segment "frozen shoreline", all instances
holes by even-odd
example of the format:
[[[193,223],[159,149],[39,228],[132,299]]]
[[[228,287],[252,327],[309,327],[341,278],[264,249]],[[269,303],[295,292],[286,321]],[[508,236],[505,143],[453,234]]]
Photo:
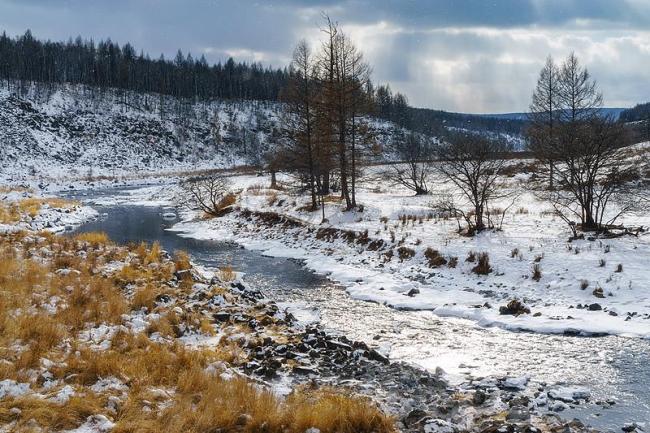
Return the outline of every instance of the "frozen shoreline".
[[[454,233],[454,221],[430,220],[401,224],[400,215],[426,215],[428,197],[410,197],[407,192],[387,194],[368,187],[357,197],[365,206],[364,212],[339,212],[335,204],[329,204],[326,210],[330,223],[320,226],[320,214],[298,211],[300,198],[267,190],[269,194],[278,194],[277,202],[270,206],[267,193],[252,192],[247,188],[259,185],[260,177],[243,175],[233,179],[234,187],[242,191],[237,206],[250,212],[271,212],[297,220],[302,226],[276,226],[242,218],[238,212],[213,220],[201,220],[197,212],[181,211],[182,220],[171,229],[184,237],[230,241],[269,256],[302,260],[307,268],[344,286],[349,294],[356,299],[380,303],[399,309],[433,311],[437,316],[466,318],[482,326],[553,334],[602,335],[607,334],[650,339],[650,294],[645,288],[650,286],[650,236],[646,233],[637,238],[631,237],[604,240],[567,242],[567,229],[528,193],[521,198],[521,212],[511,214],[505,222],[503,231],[487,232],[473,238],[462,237]],[[173,206],[176,187],[169,184],[128,190],[120,196],[93,199],[98,205],[133,204],[149,206]],[[363,245],[342,239],[317,239],[315,232],[322,227],[368,233],[369,238],[384,241],[384,251],[370,251]],[[474,264],[464,261],[470,251],[489,253],[493,272],[485,277],[470,272]],[[445,258],[458,257],[457,268],[430,268],[424,255],[426,247],[437,249]],[[531,308],[531,313],[518,316],[500,314],[498,309],[515,298]],[[412,249],[416,255],[401,262],[397,255],[388,261],[380,254],[401,244]],[[532,265],[538,262],[543,272],[540,282],[530,279]],[[637,216],[631,221],[639,225],[650,225],[649,216]],[[602,298],[594,294],[595,288],[602,288]],[[400,242],[391,242],[390,237],[403,238]],[[619,263],[623,272],[615,271]]]

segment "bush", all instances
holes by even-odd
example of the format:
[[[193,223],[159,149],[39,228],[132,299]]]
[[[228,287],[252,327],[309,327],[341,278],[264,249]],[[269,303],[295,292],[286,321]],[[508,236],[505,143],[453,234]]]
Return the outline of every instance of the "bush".
[[[506,306],[501,306],[499,309],[499,313],[502,315],[511,315],[518,316],[524,314],[530,314],[531,310],[520,301],[515,299],[509,302]]]
[[[424,254],[428,261],[429,267],[436,268],[442,266],[448,263],[448,262],[438,251],[433,249],[429,247],[426,250]]]
[[[236,201],[236,196],[230,190],[230,184],[226,177],[215,175],[211,176],[192,178],[180,184],[183,191],[183,195],[180,199],[181,204],[191,208],[197,208],[201,210],[211,217],[218,217],[224,215],[232,210],[232,206]]]
[[[398,256],[401,262],[402,261],[410,259],[415,256],[415,252],[413,249],[406,247],[403,246],[398,248]]]
[[[477,265],[472,268],[472,272],[481,275],[486,275],[493,271],[489,263],[489,257],[488,253],[484,252],[478,255],[478,261]]]
[[[536,263],[533,265],[532,272],[532,279],[539,282],[542,276],[540,264]]]

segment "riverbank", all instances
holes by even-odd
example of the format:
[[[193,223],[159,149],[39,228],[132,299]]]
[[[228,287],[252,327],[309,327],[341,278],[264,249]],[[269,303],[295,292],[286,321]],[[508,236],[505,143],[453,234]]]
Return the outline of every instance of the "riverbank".
[[[363,208],[343,213],[338,197],[329,197],[325,211],[327,222],[321,225],[321,210],[309,212],[305,196],[294,194],[290,188],[269,189],[259,177],[243,176],[232,180],[234,189],[239,192],[235,212],[218,219],[203,221],[198,213],[189,213],[174,229],[183,235],[199,239],[217,238],[232,241],[267,255],[304,260],[307,267],[345,286],[349,294],[357,299],[382,303],[398,309],[429,310],[440,316],[451,316],[473,320],[482,326],[556,334],[599,335],[611,334],[650,339],[650,296],[645,289],[650,283],[650,237],[647,229],[638,235],[607,239],[587,239],[568,241],[571,232],[563,222],[530,193],[521,193],[517,203],[503,221],[502,228],[470,238],[457,233],[457,221],[436,216],[430,204],[446,186],[440,186],[431,196],[413,196],[407,191],[399,189],[383,190],[378,183],[366,182],[356,195]],[[650,215],[629,215],[626,224],[650,227]],[[507,179],[513,191],[528,180],[524,174]],[[483,253],[489,261],[485,272],[476,272],[478,258]],[[174,188],[167,188],[167,199],[173,202]],[[506,308],[513,300],[519,308]]]
[[[52,288],[38,283],[32,287],[33,296],[17,297],[33,305],[37,312],[54,321],[78,317],[79,309],[97,315],[76,321],[78,328],[70,328],[68,321],[56,326],[63,334],[38,357],[30,356],[39,374],[22,373],[22,353],[34,353],[32,346],[43,338],[36,334],[19,345],[3,344],[3,347],[27,347],[27,352],[19,352],[5,358],[10,360],[3,370],[3,421],[14,428],[41,423],[46,426],[53,418],[42,414],[66,414],[56,429],[80,425],[90,431],[132,431],[126,414],[156,425],[171,414],[189,397],[180,378],[187,378],[179,372],[179,383],[154,383],[162,379],[136,369],[155,360],[136,361],[142,352],[134,353],[133,349],[159,350],[162,358],[168,359],[165,350],[172,350],[171,359],[178,358],[177,351],[199,351],[199,365],[210,381],[246,377],[256,385],[269,390],[287,412],[300,412],[300,407],[283,405],[285,401],[306,401],[311,413],[322,404],[337,413],[347,413],[337,405],[332,409],[329,392],[340,402],[340,391],[330,391],[330,387],[344,390],[342,396],[352,399],[345,407],[363,407],[360,413],[375,419],[372,431],[379,431],[373,404],[396,417],[396,427],[403,431],[490,431],[503,427],[514,431],[530,431],[532,425],[544,431],[568,425],[552,415],[542,415],[540,408],[546,404],[546,392],[538,389],[523,390],[528,379],[484,380],[463,387],[450,386],[437,374],[431,374],[407,365],[388,362],[382,354],[362,343],[323,332],[318,326],[304,326],[253,289],[248,288],[227,268],[212,274],[198,272],[181,256],[173,260],[154,245],[151,249],[138,244],[127,248],[112,245],[105,237],[86,234],[70,239],[48,234],[25,235],[23,232],[2,235],[12,251],[18,251],[18,258],[30,251],[29,259],[44,266],[43,273],[56,282],[54,293]],[[219,414],[218,419],[233,419],[255,432],[257,413]],[[346,431],[330,424],[317,424],[313,417],[308,419],[322,431]],[[118,282],[119,292],[111,294],[100,281]],[[104,287],[99,293],[85,292],[82,287]],[[569,423],[577,432],[585,430],[579,423]],[[48,288],[44,299],[42,290],[33,290],[35,286]],[[106,311],[91,306],[110,305]],[[129,344],[120,347],[127,333]],[[15,311],[35,312],[27,308],[13,309]],[[201,410],[212,414],[210,404]],[[212,392],[199,385],[200,393]],[[353,431],[365,431],[358,423]],[[248,401],[257,394],[246,394]],[[69,343],[78,350],[70,352]]]
[[[368,399],[343,388],[301,386],[279,378],[301,368],[308,374],[301,348],[292,349],[299,341],[308,351],[312,340],[328,346],[318,352],[327,355],[339,347],[315,330],[303,331],[305,343],[297,339],[302,335],[291,327],[292,318],[273,305],[260,300],[259,292],[247,291],[232,271],[224,269],[209,277],[194,269],[186,255],[179,253],[172,258],[157,245],[118,246],[101,233],[85,233],[70,237],[22,227],[28,216],[20,214],[13,230],[4,230],[0,237],[1,322],[0,417],[2,431],[30,430],[102,432],[153,431],[235,431],[303,432],[310,429],[326,432],[392,432],[395,422]],[[35,210],[32,221],[39,221],[39,215],[66,208],[80,219],[86,212],[73,203],[49,200],[48,206]],[[26,208],[22,198],[16,202],[17,213]],[[278,351],[277,357],[266,353],[271,349]]]

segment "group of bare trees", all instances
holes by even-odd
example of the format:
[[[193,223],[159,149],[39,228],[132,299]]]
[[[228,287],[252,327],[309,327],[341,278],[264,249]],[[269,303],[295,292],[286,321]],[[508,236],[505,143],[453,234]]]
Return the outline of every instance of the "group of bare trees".
[[[282,167],[299,175],[301,181],[310,194],[312,209],[318,209],[318,198],[328,194],[336,186],[345,202],[346,211],[357,206],[356,198],[357,180],[359,173],[359,159],[363,149],[367,148],[371,141],[366,115],[372,110],[372,88],[369,84],[370,68],[363,58],[362,54],[334,22],[325,16],[324,39],[319,50],[314,53],[305,41],[300,42],[294,52],[289,83],[283,96],[287,109],[284,121],[286,143],[268,160],[276,167]]]
[[[630,141],[624,124],[602,115],[603,98],[596,83],[573,53],[558,67],[550,56],[540,73],[530,108],[528,135],[530,150],[541,163],[543,178],[549,182],[537,191],[573,229],[602,231],[609,229],[619,216],[637,206],[640,201],[631,199],[635,167],[625,163],[622,150]],[[312,210],[318,208],[320,198],[338,188],[347,211],[355,207],[360,154],[372,140],[367,124],[368,114],[372,111],[373,91],[369,79],[370,69],[360,52],[338,26],[326,17],[323,42],[318,52],[313,52],[305,41],[300,42],[294,52],[290,79],[284,94],[287,110],[285,125],[286,145],[267,159],[272,172],[283,169],[297,173],[311,199]],[[446,136],[436,142],[420,134],[405,132],[396,149],[401,161],[381,172],[387,181],[410,189],[417,195],[429,194],[432,184],[432,174],[439,174],[454,192],[436,204],[437,209],[465,221],[468,233],[476,233],[493,226],[490,217],[492,203],[508,196],[501,184],[500,176],[511,151],[507,143],[470,132],[447,132]]]
[[[575,236],[577,228],[587,231],[602,231],[611,226],[621,214],[633,209],[636,200],[630,200],[630,194],[634,193],[635,166],[626,163],[622,148],[631,143],[628,132],[622,123],[603,115],[601,111],[603,98],[587,69],[582,66],[573,52],[559,67],[550,56],[540,73],[530,108],[531,125],[528,131],[530,149],[543,164],[548,180],[548,186],[542,194],[553,206],[557,213],[572,227]],[[608,213],[613,204],[615,209]]]

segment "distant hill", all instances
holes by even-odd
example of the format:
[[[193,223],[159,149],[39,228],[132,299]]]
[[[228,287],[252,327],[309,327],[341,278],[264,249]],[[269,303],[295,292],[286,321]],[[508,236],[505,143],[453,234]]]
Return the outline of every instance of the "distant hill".
[[[622,111],[620,115],[620,119],[626,122],[634,122],[642,120],[646,120],[650,119],[650,102],[646,102],[648,103],[639,104],[632,108]]]
[[[481,114],[476,116],[492,118],[496,119],[511,120],[516,120],[527,121],[528,113],[509,113],[487,114]],[[618,120],[623,112],[627,111],[628,109],[623,108],[605,107],[600,109],[600,114],[603,116],[611,116],[613,119]]]

